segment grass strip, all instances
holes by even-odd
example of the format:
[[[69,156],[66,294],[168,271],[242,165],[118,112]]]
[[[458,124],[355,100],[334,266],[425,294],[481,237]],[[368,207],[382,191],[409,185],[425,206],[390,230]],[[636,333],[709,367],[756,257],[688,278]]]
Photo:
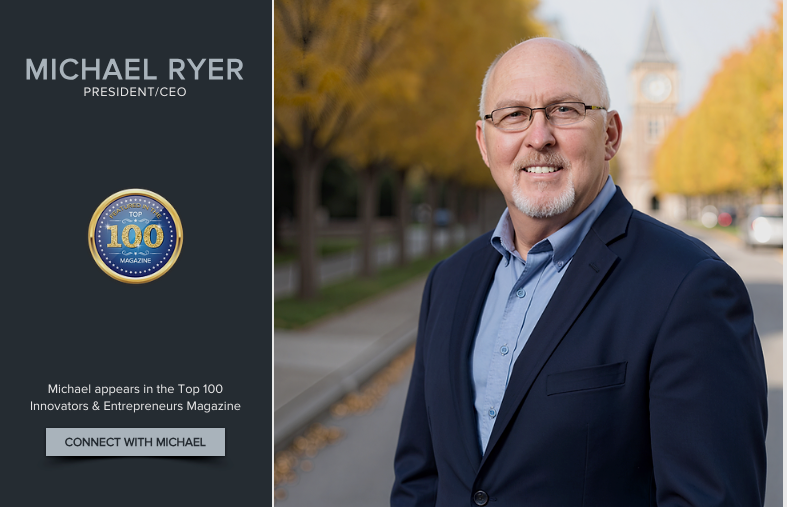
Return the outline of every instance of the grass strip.
[[[312,301],[302,301],[296,298],[287,298],[274,302],[274,324],[275,328],[294,329],[313,323],[317,320],[345,309],[366,299],[378,295],[403,283],[428,273],[436,263],[454,253],[455,249],[449,249],[431,257],[420,258],[415,260],[403,267],[392,267],[381,269],[376,277],[368,279],[357,277],[326,286],[321,288],[319,298]]]
[[[738,225],[733,225],[724,227],[718,224],[713,227],[709,229],[707,228],[699,221],[688,220],[685,222],[690,225],[699,229],[705,230],[717,230],[723,232],[732,236],[739,237],[741,231]]]

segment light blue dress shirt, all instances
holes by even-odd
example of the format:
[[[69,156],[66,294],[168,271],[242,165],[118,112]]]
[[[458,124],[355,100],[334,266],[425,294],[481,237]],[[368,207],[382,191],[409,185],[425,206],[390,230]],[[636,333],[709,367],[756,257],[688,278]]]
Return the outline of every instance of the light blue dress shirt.
[[[513,227],[507,208],[503,213],[492,235],[491,243],[502,255],[484,306],[474,345],[471,368],[475,393],[474,405],[477,419],[479,442],[484,453],[514,365],[582,241],[593,224],[615,194],[616,188],[609,176],[602,190],[592,203],[577,217],[558,231],[536,244],[529,250],[525,262],[516,250]]]

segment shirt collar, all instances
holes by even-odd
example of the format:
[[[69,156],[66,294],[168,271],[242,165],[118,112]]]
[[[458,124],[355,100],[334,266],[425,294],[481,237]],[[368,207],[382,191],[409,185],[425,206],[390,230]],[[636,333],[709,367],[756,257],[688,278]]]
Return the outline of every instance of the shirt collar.
[[[507,267],[513,254],[521,259],[516,250],[513,240],[513,227],[507,206],[501,216],[493,232],[491,239],[492,246],[502,255],[505,260],[505,264]]]
[[[553,253],[552,260],[557,271],[561,271],[571,259],[592,225],[617,191],[610,175],[609,175],[602,189],[590,205],[569,223],[548,237],[534,245],[529,252],[536,253],[551,249]],[[514,232],[508,209],[506,207],[492,235],[491,242],[492,246],[504,257],[506,267],[510,262],[512,255],[522,260],[514,244]]]

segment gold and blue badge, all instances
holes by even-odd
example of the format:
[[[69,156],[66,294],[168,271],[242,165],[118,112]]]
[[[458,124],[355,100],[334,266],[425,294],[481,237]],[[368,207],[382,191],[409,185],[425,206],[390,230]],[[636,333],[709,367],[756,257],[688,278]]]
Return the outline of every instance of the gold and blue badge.
[[[164,275],[175,263],[179,255],[183,241],[183,232],[180,220],[175,210],[169,202],[161,196],[153,192],[140,189],[130,189],[113,194],[101,203],[92,217],[89,228],[89,247],[94,260],[104,272],[113,278],[125,283],[138,284],[150,282]]]

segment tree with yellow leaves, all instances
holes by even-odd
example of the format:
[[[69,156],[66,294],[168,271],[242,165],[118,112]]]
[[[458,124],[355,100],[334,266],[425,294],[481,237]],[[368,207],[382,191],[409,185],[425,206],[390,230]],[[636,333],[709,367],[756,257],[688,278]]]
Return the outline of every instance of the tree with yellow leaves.
[[[540,27],[530,19],[537,0],[502,0],[492,3],[476,0],[275,0],[275,141],[295,169],[297,211],[299,227],[300,296],[306,298],[316,296],[316,271],[313,215],[321,170],[329,156],[341,155],[363,170],[365,189],[362,193],[366,252],[371,252],[371,215],[376,207],[374,202],[376,174],[386,165],[403,168],[419,164],[434,178],[454,177],[476,181],[491,181],[478,153],[473,136],[477,101],[484,72],[494,56],[522,39],[535,35]]]
[[[782,3],[779,1],[773,27],[762,31],[753,38],[747,51],[734,52],[725,59],[721,69],[712,79],[700,103],[685,117],[677,121],[657,153],[654,163],[654,176],[660,191],[688,195],[716,194],[736,192],[750,193],[770,189],[779,189],[783,187],[782,112],[782,46],[783,34]]]
[[[320,176],[336,142],[347,134],[347,126],[359,112],[360,100],[370,84],[378,79],[376,72],[386,69],[382,63],[401,38],[401,33],[410,18],[417,15],[420,1],[412,0],[275,0],[274,5],[274,118],[275,142],[294,167],[296,186],[296,201],[298,224],[300,281],[299,296],[307,300],[317,295],[317,274],[314,213],[317,205]]]
[[[391,115],[398,120],[380,122],[391,149],[386,150],[395,167],[407,167],[417,165],[427,173],[427,203],[434,210],[437,205],[438,183],[447,182],[448,200],[455,202],[460,184],[487,185],[494,184],[480,156],[474,137],[475,122],[478,118],[477,106],[481,83],[487,68],[496,56],[522,40],[543,33],[543,28],[532,17],[537,3],[533,0],[499,0],[493,4],[480,0],[433,0],[433,8],[425,13],[426,22],[416,37],[409,38],[406,47],[423,55],[423,71],[419,77],[420,93],[416,98],[398,101]],[[428,223],[430,254],[435,251],[433,220]],[[458,206],[453,206],[455,217]]]

